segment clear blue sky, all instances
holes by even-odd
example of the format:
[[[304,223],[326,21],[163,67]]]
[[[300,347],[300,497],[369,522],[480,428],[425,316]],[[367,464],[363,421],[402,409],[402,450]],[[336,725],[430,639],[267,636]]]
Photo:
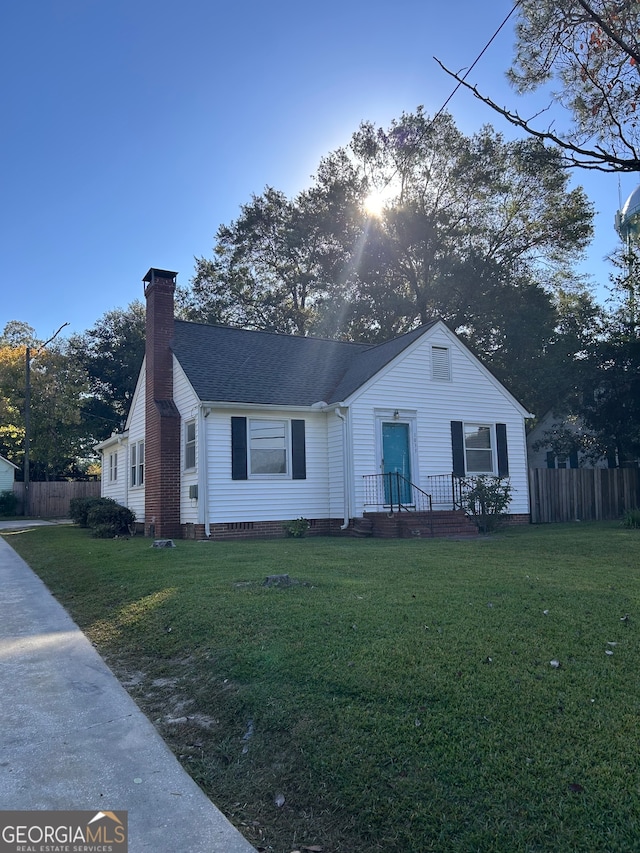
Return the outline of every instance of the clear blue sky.
[[[12,319],[29,322],[44,339],[66,321],[70,331],[85,331],[107,311],[142,297],[141,279],[151,265],[178,271],[180,283],[187,284],[194,271],[194,256],[211,255],[216,229],[238,217],[240,206],[269,184],[291,196],[308,185],[321,157],[348,141],[363,119],[382,125],[422,104],[432,116],[450,94],[454,83],[435,65],[434,54],[455,70],[470,65],[512,7],[510,2],[387,0],[327,0],[321,3],[243,0],[24,0],[5,4],[2,15],[0,173],[1,210],[0,237],[2,275],[0,329]],[[597,207],[596,236],[585,267],[606,283],[609,268],[601,259],[617,245],[612,221],[618,205],[618,176],[579,172],[575,176]],[[512,56],[513,27],[510,21],[468,78],[501,103],[517,103],[503,78]],[[460,128],[470,134],[487,122],[511,136],[514,131],[472,96],[461,90],[448,105]],[[634,175],[622,177],[622,200],[637,186]]]

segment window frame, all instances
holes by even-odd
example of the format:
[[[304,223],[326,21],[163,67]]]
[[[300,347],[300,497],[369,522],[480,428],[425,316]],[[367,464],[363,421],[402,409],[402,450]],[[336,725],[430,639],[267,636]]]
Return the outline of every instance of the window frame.
[[[197,466],[196,462],[197,458],[196,445],[196,421],[193,419],[184,422],[184,449],[183,462],[185,471],[191,471],[195,470]],[[191,429],[193,432],[193,437],[189,438]],[[192,457],[193,463],[189,464]]]
[[[145,445],[144,438],[130,445],[129,468],[129,482],[131,488],[141,488],[144,484],[144,470],[145,464],[144,453]]]
[[[497,471],[496,456],[496,443],[495,424],[465,421],[463,424],[463,442],[465,471],[468,476],[480,476],[484,475],[495,476]],[[490,454],[490,459],[491,465],[490,469],[480,470],[473,468],[469,465],[469,452]],[[475,430],[475,434],[479,434],[479,430],[487,430],[489,438],[489,448],[475,447],[469,447],[466,439],[472,435],[471,430]]]
[[[110,452],[109,457],[109,482],[116,482],[118,478],[118,450]]]
[[[291,422],[289,418],[247,417],[247,472],[248,478],[265,479],[292,479],[291,462],[292,455],[291,442]],[[284,471],[267,471],[261,472],[253,470],[254,454],[259,448],[253,446],[252,426],[258,423],[277,425],[282,425],[283,433]]]

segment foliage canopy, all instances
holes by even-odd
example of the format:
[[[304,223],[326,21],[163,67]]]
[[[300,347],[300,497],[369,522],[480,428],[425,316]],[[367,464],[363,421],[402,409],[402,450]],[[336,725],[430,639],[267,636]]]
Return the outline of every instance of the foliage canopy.
[[[550,99],[568,110],[571,122],[566,132],[557,131],[551,123],[545,128],[531,120],[523,119],[519,113],[502,107],[440,63],[442,68],[508,121],[535,137],[555,144],[570,165],[607,171],[640,171],[640,128],[638,123],[640,103],[640,4],[633,0],[521,0],[516,4],[518,16],[514,62],[507,76],[519,94],[528,93],[549,85],[557,87],[551,91]]]
[[[180,293],[181,308],[187,318],[203,322],[220,322],[273,331],[379,342],[441,316],[529,406],[540,406],[548,393],[539,366],[541,355],[563,337],[561,314],[570,310],[568,300],[561,309],[562,293],[581,293],[583,308],[590,299],[573,277],[572,266],[590,240],[592,209],[581,188],[571,190],[558,153],[533,140],[509,142],[488,126],[469,137],[461,133],[447,113],[431,120],[420,107],[383,128],[364,122],[347,145],[324,157],[310,187],[291,200],[271,187],[242,207],[239,219],[217,231],[213,259],[199,258],[191,288]],[[381,202],[374,216],[367,201],[375,194]]]

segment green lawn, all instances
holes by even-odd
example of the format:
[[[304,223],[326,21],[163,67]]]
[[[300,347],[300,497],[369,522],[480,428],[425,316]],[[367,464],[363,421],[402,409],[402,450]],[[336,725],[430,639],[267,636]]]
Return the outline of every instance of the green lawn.
[[[153,549],[146,539],[96,540],[77,528],[41,528],[7,536],[83,628],[201,786],[256,847],[276,853],[321,848],[324,853],[531,852],[629,853],[640,848],[640,532],[608,523],[527,527],[472,541],[391,541],[330,538],[227,543],[177,542],[176,549]],[[265,576],[283,572],[299,582],[287,588],[264,588]]]

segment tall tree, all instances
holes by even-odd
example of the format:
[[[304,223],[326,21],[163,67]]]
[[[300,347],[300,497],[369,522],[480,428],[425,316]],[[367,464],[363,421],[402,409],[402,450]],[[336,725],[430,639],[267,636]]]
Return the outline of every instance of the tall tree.
[[[28,345],[32,346],[30,362],[30,470],[31,478],[47,480],[70,476],[77,472],[77,462],[91,454],[90,444],[80,422],[80,409],[87,392],[84,372],[65,355],[61,346],[56,343],[43,348],[25,324],[10,323],[6,328],[0,342],[0,453],[19,466],[23,465],[25,440],[26,345],[15,341],[25,338],[22,332],[27,331]],[[20,325],[23,331],[16,337],[14,333]]]
[[[637,250],[633,247],[611,258],[618,270],[611,277],[611,308],[606,317],[600,334],[591,342],[589,362],[591,369],[586,375],[579,413],[588,427],[601,454],[608,457],[610,465],[622,465],[637,464],[640,459],[640,317],[638,313],[638,300],[640,296],[640,261]]]
[[[626,317],[611,317],[605,338],[599,342],[594,354],[594,367],[591,379],[585,391],[581,414],[587,426],[592,432],[602,453],[607,455],[611,465],[625,465],[637,464],[640,459],[640,338]]]
[[[291,201],[284,194],[270,187],[242,207],[240,217],[228,226],[221,226],[217,233],[213,259],[199,258],[196,262],[196,272],[189,289],[178,291],[178,305],[183,317],[203,322],[218,323],[304,335],[317,330],[320,307],[347,265],[353,228],[350,224],[362,192],[361,181],[345,154],[341,152],[332,159],[321,163],[315,184]]]
[[[142,302],[135,300],[125,309],[116,309],[107,312],[88,330],[69,339],[66,352],[73,361],[86,373],[90,394],[84,401],[82,407],[82,418],[85,430],[97,442],[122,426],[131,404],[145,349],[145,308]]]
[[[447,114],[431,122],[420,109],[414,114],[404,115],[385,132],[365,123],[351,144],[376,188],[397,188],[382,216],[370,233],[360,273],[360,295],[373,284],[380,298],[394,300],[395,329],[380,329],[383,334],[404,330],[416,322],[426,322],[437,313],[459,330],[472,328],[480,316],[501,328],[500,293],[510,289],[532,295],[531,283],[548,285],[578,257],[591,236],[592,209],[581,189],[567,191],[568,179],[557,154],[534,141],[507,142],[488,126],[469,138],[461,134]]]
[[[182,307],[191,318],[301,334],[314,333],[363,340],[380,340],[441,315],[458,329],[469,329],[492,311],[491,323],[504,325],[497,295],[505,286],[529,294],[532,286],[545,287],[578,256],[590,237],[592,209],[581,190],[567,191],[567,177],[556,154],[535,141],[508,143],[488,127],[472,137],[463,136],[446,113],[431,121],[420,108],[413,114],[405,114],[385,130],[364,122],[347,147],[324,157],[311,188],[292,200],[270,188],[243,208],[238,221],[219,229],[213,260],[199,259],[191,290],[182,295]],[[375,191],[387,201],[376,217],[367,212],[366,201]]]
[[[0,454],[17,465],[22,463],[24,447],[25,430],[24,425],[24,397],[26,346],[10,345],[11,334],[5,334],[0,341]]]
[[[520,94],[528,93],[550,84],[558,87],[551,94],[552,101],[567,109],[572,122],[565,132],[557,131],[550,123],[545,128],[538,114],[538,122],[523,118],[518,112],[504,108],[437,60],[443,69],[509,122],[537,138],[556,144],[570,165],[607,171],[640,171],[640,128],[638,121],[640,106],[640,4],[634,0],[521,0],[516,6],[519,18],[516,28],[516,57],[507,77]]]
[[[421,108],[394,121],[387,130],[363,122],[348,147],[329,154],[322,162],[310,188],[291,200],[271,188],[244,207],[236,223],[219,229],[213,260],[199,259],[191,290],[182,294],[183,309],[191,319],[227,323],[288,333],[313,334],[376,342],[441,316],[507,380],[516,395],[533,394],[531,364],[557,335],[556,283],[569,281],[572,265],[590,239],[592,209],[581,189],[571,190],[558,153],[533,140],[509,142],[488,127],[469,137],[461,133],[447,113],[432,121]],[[528,406],[542,404],[538,392]]]
[[[41,343],[37,338],[35,329],[25,322],[13,320],[7,323],[0,337],[0,346],[17,347],[21,345],[33,347]]]

